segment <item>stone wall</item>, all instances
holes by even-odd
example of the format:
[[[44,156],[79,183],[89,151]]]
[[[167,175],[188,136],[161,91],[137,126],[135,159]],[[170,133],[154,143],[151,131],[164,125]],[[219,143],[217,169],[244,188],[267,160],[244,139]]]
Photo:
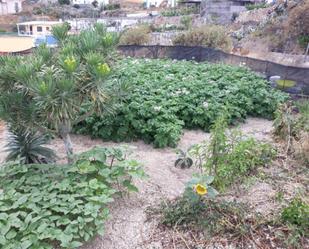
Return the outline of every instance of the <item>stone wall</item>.
[[[261,2],[261,0],[241,0],[235,1],[237,0],[203,0],[201,6],[201,10],[202,8],[201,14],[206,20],[208,22],[219,24],[226,24],[232,22],[232,21],[236,16],[238,14],[243,11],[247,10],[246,9],[245,5],[248,4],[257,2]]]

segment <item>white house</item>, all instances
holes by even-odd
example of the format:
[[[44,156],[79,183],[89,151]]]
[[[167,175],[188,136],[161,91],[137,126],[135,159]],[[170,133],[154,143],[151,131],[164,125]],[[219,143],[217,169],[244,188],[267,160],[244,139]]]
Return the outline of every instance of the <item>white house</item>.
[[[72,0],[72,2],[71,0],[72,4],[76,4],[80,5],[87,4],[92,4],[95,0]],[[105,5],[109,4],[109,0],[96,0],[98,2],[98,6]]]
[[[61,24],[64,22],[60,21],[28,21],[30,22],[17,23],[18,35],[21,36],[32,36],[34,37],[51,35],[52,26]]]
[[[22,11],[22,0],[0,0],[0,15],[5,15],[17,13]]]

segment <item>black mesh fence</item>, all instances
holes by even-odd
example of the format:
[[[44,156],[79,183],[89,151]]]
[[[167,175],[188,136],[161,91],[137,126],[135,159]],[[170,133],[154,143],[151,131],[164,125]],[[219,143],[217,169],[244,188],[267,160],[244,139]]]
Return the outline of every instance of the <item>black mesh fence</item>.
[[[197,47],[179,46],[161,46],[157,45],[153,46],[141,46],[129,45],[127,46],[119,46],[118,49],[126,56],[141,58],[167,58],[179,60],[194,60],[198,62],[207,61],[213,63],[223,63],[248,67],[254,71],[261,73],[267,77],[275,76],[279,76],[284,80],[289,80],[289,84],[284,85],[284,81],[280,87],[290,93],[309,95],[309,68],[298,67],[292,66],[288,66],[264,60],[257,59],[231,54],[226,53],[222,51],[210,48],[195,46]]]

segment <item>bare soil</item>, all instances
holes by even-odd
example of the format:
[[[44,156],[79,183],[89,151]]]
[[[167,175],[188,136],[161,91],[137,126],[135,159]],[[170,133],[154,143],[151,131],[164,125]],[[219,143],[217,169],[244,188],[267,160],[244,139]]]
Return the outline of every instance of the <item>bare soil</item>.
[[[148,145],[141,141],[126,143],[120,143],[104,142],[98,139],[92,139],[88,136],[72,135],[72,140],[74,147],[76,153],[87,150],[97,145],[108,146],[113,146],[126,145],[131,147],[133,152],[131,157],[143,163],[145,171],[149,178],[145,180],[136,180],[135,184],[139,188],[139,192],[119,199],[114,202],[111,207],[111,218],[106,224],[105,236],[98,236],[80,249],[168,249],[162,242],[165,237],[152,239],[157,233],[158,225],[158,221],[154,220],[147,220],[146,210],[150,207],[156,206],[166,199],[172,199],[178,196],[183,192],[186,182],[190,179],[194,169],[182,170],[174,167],[174,162],[176,158],[175,150],[171,148],[155,149],[152,145]],[[276,205],[273,200],[276,193],[274,186],[270,183],[257,180],[248,186],[248,190],[243,193],[239,200],[247,203],[260,212],[267,214],[276,209]],[[271,136],[272,122],[267,120],[254,118],[249,118],[245,123],[240,125],[239,128],[244,134],[253,136],[260,140],[264,140],[271,141]],[[206,139],[209,139],[209,134],[199,130],[185,130],[178,147],[185,150],[194,144],[199,143]],[[60,162],[65,162],[65,154],[64,147],[60,139],[54,139],[50,145],[57,153]],[[4,159],[5,153],[1,152],[5,143],[6,133],[5,129],[0,123],[0,161]]]

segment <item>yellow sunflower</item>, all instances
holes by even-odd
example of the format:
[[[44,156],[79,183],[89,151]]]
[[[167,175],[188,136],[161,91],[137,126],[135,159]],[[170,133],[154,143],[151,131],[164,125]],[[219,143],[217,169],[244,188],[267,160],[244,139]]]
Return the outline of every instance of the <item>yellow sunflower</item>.
[[[207,194],[207,190],[206,186],[200,184],[196,184],[198,185],[195,185],[195,190],[198,195],[202,196]]]

